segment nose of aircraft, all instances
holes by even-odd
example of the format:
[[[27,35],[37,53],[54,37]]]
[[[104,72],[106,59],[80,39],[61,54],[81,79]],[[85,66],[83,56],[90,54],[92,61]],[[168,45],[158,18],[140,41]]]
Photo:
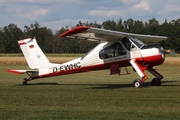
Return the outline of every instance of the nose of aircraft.
[[[175,50],[169,50],[171,49],[166,50],[162,48],[160,48],[160,52],[163,54],[170,54],[171,56],[175,56]]]
[[[165,55],[166,54],[171,54],[169,55],[175,56],[175,50],[169,50],[171,49],[165,50],[160,43],[153,43],[155,44],[150,44],[146,45],[146,47],[151,48],[158,48],[161,53]]]

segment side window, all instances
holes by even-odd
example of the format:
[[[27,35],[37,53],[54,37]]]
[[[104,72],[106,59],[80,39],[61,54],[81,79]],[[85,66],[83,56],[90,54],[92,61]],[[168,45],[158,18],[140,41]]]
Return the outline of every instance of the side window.
[[[126,49],[130,51],[131,43],[127,37],[126,37],[121,40],[123,45],[124,45]]]
[[[114,54],[115,58],[117,56],[125,55],[126,53],[125,49],[123,47],[120,43],[116,43],[114,44],[115,48],[114,50]]]
[[[117,42],[113,44],[106,48],[102,49],[99,53],[100,60],[101,59],[105,59],[119,56],[127,54],[126,53],[126,52],[122,46],[119,42]]]

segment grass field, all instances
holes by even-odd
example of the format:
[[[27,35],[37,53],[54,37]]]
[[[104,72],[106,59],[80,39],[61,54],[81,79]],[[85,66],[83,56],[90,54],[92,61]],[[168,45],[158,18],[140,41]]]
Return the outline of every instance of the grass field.
[[[41,79],[29,82],[27,86],[22,86],[21,84],[23,79],[27,75],[16,75],[9,73],[4,72],[8,69],[26,69],[28,68],[26,64],[11,63],[7,64],[1,63],[0,66],[0,119],[4,120],[7,119],[17,120],[24,119],[29,120],[36,119],[40,120],[49,119],[91,119],[96,120],[103,119],[143,119],[141,120],[147,119],[152,120],[156,119],[161,120],[179,120],[180,118],[180,66],[176,64],[166,64],[159,66],[155,67],[164,77],[162,82],[162,86],[156,87],[152,87],[150,83],[153,76],[148,73],[149,79],[144,83],[144,87],[139,89],[132,88],[132,83],[134,79],[139,78],[137,73],[133,72],[131,67],[128,67],[128,71],[132,73],[128,75],[117,75],[109,76],[109,70],[97,71],[69,75],[49,78]],[[122,67],[122,74],[126,72]]]

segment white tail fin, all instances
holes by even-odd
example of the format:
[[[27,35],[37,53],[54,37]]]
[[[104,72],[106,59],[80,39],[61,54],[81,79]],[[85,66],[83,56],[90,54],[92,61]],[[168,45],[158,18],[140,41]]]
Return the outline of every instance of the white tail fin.
[[[48,59],[47,59],[45,55],[40,48],[37,43],[35,37],[34,39],[30,38],[26,39],[18,41],[18,42],[23,53],[28,64],[31,69],[42,69],[49,65],[50,63]]]

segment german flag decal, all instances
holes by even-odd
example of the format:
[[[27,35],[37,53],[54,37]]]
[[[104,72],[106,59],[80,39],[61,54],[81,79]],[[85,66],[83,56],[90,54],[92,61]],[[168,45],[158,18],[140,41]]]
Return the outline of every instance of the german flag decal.
[[[30,45],[29,47],[30,49],[34,48],[34,45]]]

